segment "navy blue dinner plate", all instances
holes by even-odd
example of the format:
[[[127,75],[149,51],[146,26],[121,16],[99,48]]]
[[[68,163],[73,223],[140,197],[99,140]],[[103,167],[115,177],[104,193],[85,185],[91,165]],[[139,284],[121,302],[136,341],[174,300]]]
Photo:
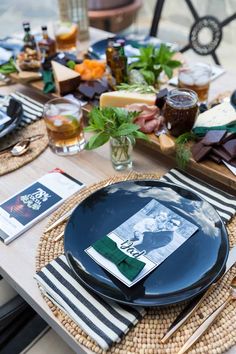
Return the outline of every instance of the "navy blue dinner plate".
[[[144,47],[152,43],[157,49],[161,45],[161,41],[156,38],[151,37],[147,36],[142,39],[135,39],[135,37],[132,38],[124,36],[114,36],[112,40],[123,39],[125,40],[125,44],[126,46],[130,46],[134,48],[137,48]],[[106,49],[108,45],[109,38],[105,39],[103,39],[96,42],[91,45],[92,50],[94,54],[95,55],[100,57],[105,54]],[[126,56],[130,56],[130,53],[126,51]],[[166,43],[167,45],[172,46],[174,45],[171,43]],[[133,52],[131,55],[134,55]]]
[[[23,115],[23,111],[22,104],[13,98],[11,98],[7,107],[5,111],[4,111],[0,109],[0,117],[4,117],[7,116],[11,118],[6,122],[2,124],[0,124],[0,138],[1,138],[13,131],[19,124],[21,120]]]
[[[64,243],[65,253],[70,265],[79,281],[100,295],[122,303],[143,306],[163,306],[181,302],[192,298],[204,291],[221,275],[224,270],[229,250],[229,243],[226,229],[220,217],[213,207],[199,196],[189,190],[173,184],[154,180],[122,182],[107,186],[93,193],[78,205],[72,214],[66,226]],[[197,226],[198,230],[162,263],[148,275],[136,284],[129,288],[96,263],[85,251],[92,244],[116,228],[142,208],[153,199],[157,201],[174,212]]]

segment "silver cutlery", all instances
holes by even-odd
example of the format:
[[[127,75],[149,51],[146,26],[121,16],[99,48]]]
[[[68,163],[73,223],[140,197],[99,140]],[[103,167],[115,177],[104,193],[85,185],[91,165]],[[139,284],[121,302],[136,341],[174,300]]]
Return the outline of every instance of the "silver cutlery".
[[[204,299],[206,299],[210,292],[218,285],[218,281],[223,278],[223,277],[231,268],[235,264],[236,260],[236,246],[235,246],[230,250],[229,254],[224,273],[222,274],[221,278],[212,284],[205,293],[201,294],[192,300],[181,312],[176,318],[170,326],[165,334],[161,340],[162,343],[166,343],[173,335],[191,316],[199,307],[202,303]]]
[[[28,150],[30,143],[39,139],[43,137],[45,135],[43,134],[39,134],[26,138],[21,139],[12,144],[5,148],[1,150],[0,151],[0,155],[10,151],[13,156],[19,156],[26,152]]]
[[[208,317],[189,338],[177,354],[184,354],[191,346],[197,342],[197,341],[206,331],[215,321],[219,315],[228,304],[232,301],[236,300],[236,277],[234,277],[230,285],[231,289],[231,293],[222,305],[221,305],[210,315]]]

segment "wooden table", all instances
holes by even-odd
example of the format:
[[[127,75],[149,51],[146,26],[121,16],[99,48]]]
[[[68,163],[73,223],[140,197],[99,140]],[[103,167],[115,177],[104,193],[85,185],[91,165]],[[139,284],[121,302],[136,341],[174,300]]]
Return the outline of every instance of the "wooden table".
[[[208,179],[209,183],[215,184],[216,186],[236,195],[236,176],[223,164],[217,164],[210,160],[204,160],[203,162],[197,163],[191,158],[188,165],[188,171],[194,174],[198,177],[204,179]],[[211,101],[217,97],[224,92],[228,92],[232,91],[236,89],[235,83],[236,71],[234,72],[230,71],[225,73],[211,83],[210,87],[209,96],[209,101]],[[102,31],[98,29],[90,28],[90,41],[85,41],[81,42],[79,49],[81,54],[88,48],[89,44],[105,38],[109,37],[113,35],[112,33]],[[157,154],[162,155],[162,153],[160,149],[159,140],[154,134],[150,134],[150,140],[148,143],[142,140],[137,143],[140,145],[146,145],[149,150],[153,149]],[[171,165],[175,166],[175,153],[170,156],[164,156],[161,158],[168,160]],[[42,81],[37,81],[30,84],[33,86],[42,90],[43,86]],[[173,86],[169,86],[168,89],[173,89]]]
[[[79,345],[54,316],[41,296],[36,282],[33,278],[35,271],[35,256],[40,237],[48,221],[47,217],[7,246],[0,242],[0,272],[3,276],[18,292],[48,323],[67,343],[76,353],[89,353],[89,350]],[[94,151],[84,151],[75,156],[67,157],[61,157],[54,154],[48,149],[44,152],[35,160],[16,171],[0,177],[0,202],[7,198],[56,167],[61,168],[74,177],[82,181],[87,185],[97,182],[107,177],[118,173],[113,170],[110,159],[108,146],[106,145]],[[154,171],[163,174],[174,165],[174,164],[155,152],[144,147],[141,147],[134,150],[133,156],[134,162],[134,170],[141,172]],[[7,94],[20,86],[10,86],[0,88],[0,94]],[[91,32],[91,40],[107,35],[97,30]],[[220,84],[219,91],[225,88]],[[219,81],[219,83],[224,82],[223,77]]]

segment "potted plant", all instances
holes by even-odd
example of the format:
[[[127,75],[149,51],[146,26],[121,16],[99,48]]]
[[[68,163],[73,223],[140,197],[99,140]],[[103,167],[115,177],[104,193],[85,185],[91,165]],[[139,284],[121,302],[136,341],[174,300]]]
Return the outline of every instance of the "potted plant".
[[[134,91],[141,92],[152,92],[159,88],[162,74],[164,73],[169,79],[173,76],[173,70],[181,66],[183,64],[179,61],[173,59],[175,52],[166,45],[162,43],[158,49],[152,45],[147,45],[149,46],[139,48],[140,52],[138,55],[132,57],[137,59],[128,66],[129,75],[128,83],[123,83],[117,87],[119,88],[117,89]]]
[[[132,148],[136,140],[136,138],[148,140],[147,136],[139,130],[140,126],[134,123],[135,117],[139,115],[140,112],[130,112],[123,108],[112,107],[100,108],[94,107],[89,114],[89,123],[85,130],[87,132],[95,133],[89,140],[86,145],[85,149],[90,150],[94,149],[110,141],[111,161],[114,169],[121,171],[132,167],[132,158],[131,156]]]

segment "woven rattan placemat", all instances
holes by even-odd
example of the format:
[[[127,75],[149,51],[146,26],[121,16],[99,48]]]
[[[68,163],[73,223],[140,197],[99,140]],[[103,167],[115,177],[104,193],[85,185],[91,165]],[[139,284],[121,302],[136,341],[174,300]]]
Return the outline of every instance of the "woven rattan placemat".
[[[44,151],[48,145],[48,141],[46,129],[45,124],[42,119],[40,120],[21,129],[21,130],[14,132],[14,134],[10,134],[0,140],[0,150],[8,146],[21,139],[35,135],[40,134],[44,134],[43,138],[42,138],[30,143],[30,147],[28,151],[24,154],[16,157],[12,156],[10,152],[7,152],[1,155],[0,156],[0,175],[3,175],[19,168],[32,161]]]
[[[228,272],[219,285],[202,304],[200,308],[180,330],[170,340],[168,344],[160,344],[160,339],[176,316],[180,312],[184,305],[178,305],[161,308],[148,308],[145,317],[133,328],[128,333],[120,343],[114,345],[107,353],[128,354],[128,353],[163,354],[171,354],[177,353],[187,339],[211,312],[215,309],[226,299],[229,294],[229,285],[232,279],[236,274],[235,268]],[[236,343],[236,308],[235,303],[231,302],[226,308],[218,319],[209,330],[194,346],[189,352],[193,354],[199,353],[204,354],[219,354],[224,352]],[[66,211],[68,211],[84,199],[93,192],[107,185],[126,179],[158,179],[160,175],[154,174],[137,174],[133,172],[126,176],[122,175],[113,177],[88,187],[75,195],[53,214],[47,227]],[[64,252],[63,240],[53,242],[56,236],[63,231],[64,225],[61,225],[51,231],[42,235],[38,248],[36,259],[36,270],[38,271],[44,266]],[[44,296],[45,300],[53,313],[60,321],[65,328],[77,341],[96,353],[102,353],[101,348],[92,340],[66,315],[47,298]],[[236,244],[236,216],[228,225],[228,229],[230,240],[230,246]]]

